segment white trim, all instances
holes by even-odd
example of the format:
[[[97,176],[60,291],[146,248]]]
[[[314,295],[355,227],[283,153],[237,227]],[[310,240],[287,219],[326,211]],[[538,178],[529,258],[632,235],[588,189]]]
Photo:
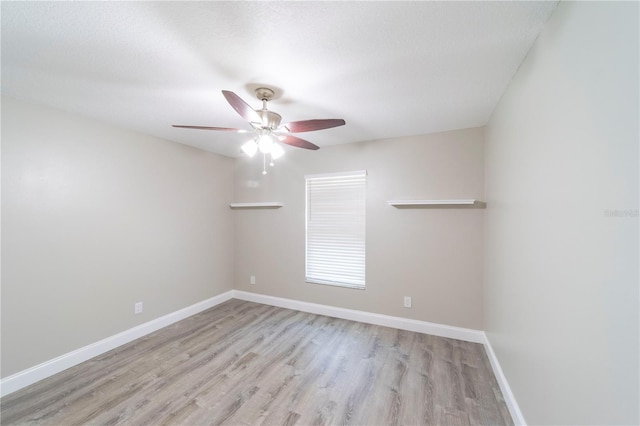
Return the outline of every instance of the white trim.
[[[336,172],[330,173],[310,174],[304,175],[304,179],[313,179],[324,178],[339,177],[362,176],[367,176],[367,170],[360,170],[358,171]]]
[[[494,373],[513,421],[517,425],[526,426],[526,422],[513,394],[491,345],[484,331],[451,326],[404,318],[342,308],[294,300],[237,290],[232,290],[233,298],[316,314],[400,329],[454,339],[483,344]]]
[[[234,296],[231,290],[137,326],[65,354],[12,375],[0,380],[0,396],[4,396],[23,388],[38,381],[46,378],[104,353],[117,347],[130,342],[167,326],[229,300]]]
[[[484,343],[486,338],[482,331],[433,323],[422,321],[373,313],[318,304],[236,290],[232,290],[233,298],[311,313],[372,324],[445,337],[477,343]]]
[[[484,339],[483,343],[497,381],[501,390],[503,397],[511,415],[513,421],[515,425],[519,425],[526,426],[526,422],[517,402],[500,365],[496,355],[486,334],[483,331]]]
[[[317,279],[309,278],[305,277],[305,283],[310,284],[324,285],[345,288],[359,290],[365,290],[367,285],[354,285],[349,283],[335,282],[328,281]]]
[[[0,380],[0,396],[7,395],[32,384],[155,331],[229,300],[233,298],[316,314],[428,334],[483,344],[498,383],[515,425],[527,425],[486,334],[482,331],[439,324],[404,318],[330,306],[236,290],[231,290],[221,294],[145,323],[17,373]]]

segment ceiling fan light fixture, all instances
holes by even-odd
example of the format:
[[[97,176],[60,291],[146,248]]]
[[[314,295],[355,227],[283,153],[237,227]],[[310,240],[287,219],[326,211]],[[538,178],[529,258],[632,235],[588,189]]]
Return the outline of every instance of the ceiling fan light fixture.
[[[274,97],[274,90],[262,87],[255,90],[256,97],[262,101],[262,110],[254,109],[236,94],[227,90],[223,90],[222,94],[233,109],[252,126],[256,136],[252,140],[245,142],[240,149],[249,157],[253,157],[259,150],[263,157],[263,174],[266,174],[266,163],[268,155],[270,167],[274,165],[273,160],[282,157],[285,152],[280,143],[300,148],[311,150],[318,150],[318,146],[306,140],[291,134],[327,129],[344,125],[345,121],[341,119],[314,119],[290,122],[281,125],[281,115],[267,109],[267,103]],[[194,129],[223,131],[241,133],[248,133],[241,129],[222,127],[183,125],[173,125],[173,127]]]
[[[258,148],[262,154],[269,154],[271,151],[274,144],[273,140],[271,136],[267,134],[263,134],[258,137]]]
[[[253,157],[256,153],[258,149],[258,146],[255,140],[252,139],[244,144],[243,144],[241,148],[244,153],[249,157]]]
[[[285,152],[281,145],[277,143],[273,142],[272,145],[270,153],[272,159],[277,159],[283,156]]]

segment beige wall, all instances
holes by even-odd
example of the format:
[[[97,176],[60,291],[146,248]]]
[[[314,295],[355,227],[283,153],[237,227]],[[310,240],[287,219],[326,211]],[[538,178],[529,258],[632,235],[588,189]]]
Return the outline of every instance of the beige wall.
[[[638,424],[639,382],[638,238],[639,144],[638,73],[639,51],[638,2],[562,2],[513,80],[488,125],[486,135],[486,177],[488,205],[486,227],[486,331],[528,424]],[[619,210],[623,216],[626,209],[632,209],[630,217],[608,217],[608,211]]]
[[[483,129],[471,129],[429,135],[328,147],[314,152],[297,149],[290,150],[265,177],[261,176],[262,160],[241,158],[236,162],[235,197],[236,202],[281,201],[286,205],[278,210],[234,210],[236,221],[236,259],[235,288],[280,297],[476,329],[483,329],[483,210],[445,209],[396,209],[385,202],[394,199],[420,199],[483,198]],[[367,169],[367,273],[366,291],[305,283],[305,174],[337,172]],[[402,305],[404,295],[413,297],[413,307],[409,310]],[[249,284],[251,274],[256,276],[256,285]]]
[[[228,207],[233,187],[233,160],[180,145],[115,128],[82,117],[2,98],[2,377],[6,376],[231,289],[233,282],[233,217]],[[133,306],[136,301],[144,301],[144,314],[133,316]]]

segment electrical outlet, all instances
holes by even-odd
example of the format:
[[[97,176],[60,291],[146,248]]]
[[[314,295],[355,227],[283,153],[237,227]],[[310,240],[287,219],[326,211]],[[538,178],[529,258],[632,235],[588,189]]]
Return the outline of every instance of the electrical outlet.
[[[255,285],[256,283],[256,277],[253,275],[251,275],[250,278],[250,284]]]
[[[134,314],[139,314],[143,312],[143,302],[138,302],[134,304]]]
[[[407,308],[411,308],[412,304],[412,300],[411,296],[404,296],[404,307]]]

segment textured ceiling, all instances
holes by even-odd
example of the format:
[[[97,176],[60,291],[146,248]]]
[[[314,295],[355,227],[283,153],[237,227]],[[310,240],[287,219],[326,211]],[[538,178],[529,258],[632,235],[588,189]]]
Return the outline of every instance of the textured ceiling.
[[[234,91],[257,110],[262,104],[253,96],[253,89],[263,85],[276,89],[276,98],[268,106],[283,116],[283,122],[319,118],[345,118],[347,126],[298,135],[320,146],[435,132],[484,125],[527,52],[558,3],[554,2],[59,2],[6,2],[1,2],[2,93],[12,97],[71,111],[122,127],[230,156],[237,156],[248,135],[172,128],[170,124],[180,124],[251,128],[226,102],[220,90]]]

